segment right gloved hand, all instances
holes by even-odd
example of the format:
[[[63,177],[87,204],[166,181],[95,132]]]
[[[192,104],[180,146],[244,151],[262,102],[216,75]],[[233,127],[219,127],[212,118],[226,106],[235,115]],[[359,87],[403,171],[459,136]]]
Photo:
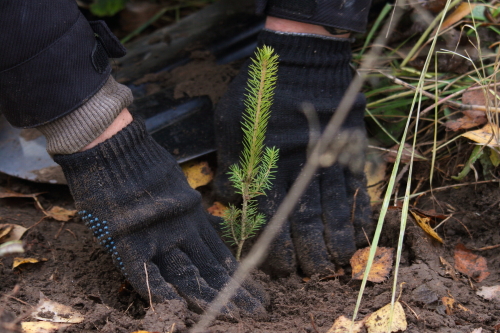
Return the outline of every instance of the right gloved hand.
[[[55,161],[61,165],[82,218],[97,238],[111,253],[115,262],[138,293],[148,299],[148,282],[153,302],[159,302],[171,299],[185,299],[191,307],[199,311],[203,310],[229,281],[237,266],[237,262],[214,230],[209,219],[214,218],[205,211],[201,205],[200,194],[190,187],[173,157],[154,141],[146,131],[143,122],[137,119],[113,137],[93,148],[79,153],[54,156]],[[247,281],[239,289],[223,311],[225,316],[236,317],[240,314],[261,317],[266,315],[267,295],[257,284]],[[145,265],[149,274],[146,281]]]
[[[364,164],[365,133],[363,120],[365,105],[365,98],[360,93],[342,127],[345,133],[351,133],[353,139],[349,139],[349,165],[357,164],[357,170],[353,171],[344,164],[338,163],[318,170],[306,191],[270,247],[265,265],[273,275],[284,276],[295,272],[298,266],[307,275],[319,274],[324,276],[334,274],[337,269],[336,265],[346,265],[357,248],[365,246],[374,226],[371,216],[370,201],[366,189],[366,181],[362,168]],[[258,197],[258,207],[269,222],[306,163],[310,132],[307,119],[302,110],[302,103],[307,102],[313,105],[317,116],[319,130],[323,131],[335,112],[352,79],[350,41],[332,38],[275,32],[264,30],[259,37],[259,46],[265,45],[273,47],[279,58],[277,81],[265,141],[266,146],[279,148],[279,161],[272,187],[265,196]],[[228,88],[226,95],[220,101],[215,112],[216,138],[218,153],[218,169],[214,184],[221,200],[232,202],[236,197],[227,173],[230,166],[238,161],[242,146],[243,133],[241,124],[249,61]],[[340,149],[339,139],[332,143],[335,149]]]

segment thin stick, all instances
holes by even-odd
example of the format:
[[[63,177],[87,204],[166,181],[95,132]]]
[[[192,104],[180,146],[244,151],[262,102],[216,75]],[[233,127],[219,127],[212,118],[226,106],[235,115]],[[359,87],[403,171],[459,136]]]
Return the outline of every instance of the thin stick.
[[[433,190],[429,190],[413,194],[409,197],[412,198],[417,197],[423,194],[426,194],[432,192],[445,190],[451,188],[465,186],[482,184],[489,183],[496,183],[500,182],[500,180],[493,179],[493,180],[480,181],[476,182],[462,183],[461,184],[449,185],[432,189]]]
[[[15,297],[7,294],[1,294],[5,297],[12,299],[25,305],[29,306],[33,308],[34,306],[26,302],[21,300],[21,299]]]
[[[316,333],[320,333],[319,332],[316,325],[314,321],[314,317],[312,313],[309,313],[310,320],[312,327]]]
[[[149,299],[150,303],[150,308],[155,312],[152,301],[151,292],[149,284],[148,273],[145,261],[144,264],[144,266],[146,278],[146,282],[147,286]]]
[[[498,245],[487,246],[479,248],[471,248],[471,250],[478,251],[483,251],[499,248],[500,246],[500,244],[496,244]]]
[[[438,103],[441,103],[449,105],[458,109],[461,111],[465,111],[469,110],[480,111],[500,112],[500,108],[496,107],[490,107],[482,105],[468,105],[464,104],[454,101],[446,100],[446,98],[442,98],[444,99],[440,99]],[[388,78],[394,82],[414,91],[417,91],[417,87],[414,86],[400,79],[393,76],[382,71],[377,71]],[[425,90],[421,90],[422,94],[427,97],[434,100],[436,97],[435,95]]]

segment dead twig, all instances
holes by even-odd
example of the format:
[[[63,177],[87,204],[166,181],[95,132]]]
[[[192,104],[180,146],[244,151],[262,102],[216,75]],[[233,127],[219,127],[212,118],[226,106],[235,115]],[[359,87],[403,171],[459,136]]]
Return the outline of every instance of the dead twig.
[[[319,332],[317,328],[315,323],[313,314],[311,313],[309,313],[310,320],[312,327],[316,333],[320,333]]]
[[[150,309],[151,308],[153,312],[155,312],[152,301],[151,292],[149,284],[148,273],[146,265],[146,263],[144,263],[144,266],[146,278],[146,282],[148,293],[150,305]]]
[[[471,250],[478,251],[483,251],[495,249],[500,247],[500,244],[496,244],[498,245],[484,246],[486,247],[476,248],[471,248]]]

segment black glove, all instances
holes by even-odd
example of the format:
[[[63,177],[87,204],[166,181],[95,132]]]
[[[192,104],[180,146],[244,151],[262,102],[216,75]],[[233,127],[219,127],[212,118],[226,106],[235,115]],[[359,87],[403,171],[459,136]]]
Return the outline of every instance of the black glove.
[[[63,169],[81,217],[93,232],[97,239],[112,254],[115,264],[120,268],[136,291],[148,299],[148,281],[153,301],[158,302],[170,299],[186,299],[189,305],[196,310],[202,310],[228,282],[237,265],[235,259],[211,226],[210,215],[201,207],[201,195],[190,187],[173,157],[154,141],[146,131],[143,122],[137,119],[110,139],[87,151],[68,155],[56,155],[55,160]],[[224,311],[227,316],[238,316],[238,309],[248,315],[265,316],[266,295],[259,287],[247,282],[235,295]],[[145,264],[149,276],[146,282]]]
[[[352,79],[350,42],[346,40],[278,33],[264,30],[259,37],[259,45],[272,46],[279,56],[278,78],[266,138],[266,145],[280,148],[278,167],[272,189],[264,196],[260,197],[259,208],[270,220],[306,162],[309,139],[308,121],[302,111],[304,102],[313,103],[321,130],[326,126]],[[342,265],[347,264],[357,247],[364,246],[367,242],[366,236],[371,235],[373,224],[371,220],[370,202],[366,190],[366,183],[362,167],[355,172],[337,162],[329,167],[319,169],[291,216],[270,249],[267,265],[273,273],[280,276],[295,272],[297,264],[306,275],[316,274],[329,275],[335,272],[334,262]],[[242,148],[241,116],[244,109],[243,103],[248,75],[248,62],[231,84],[229,90],[219,103],[216,112],[216,125],[218,156],[218,169],[215,184],[216,190],[223,201],[234,201],[236,197],[227,176],[228,166],[237,162]],[[356,130],[364,134],[363,118],[365,103],[363,95],[359,94],[354,105],[343,126],[343,130]],[[364,147],[358,147],[348,162],[360,165],[364,165]]]

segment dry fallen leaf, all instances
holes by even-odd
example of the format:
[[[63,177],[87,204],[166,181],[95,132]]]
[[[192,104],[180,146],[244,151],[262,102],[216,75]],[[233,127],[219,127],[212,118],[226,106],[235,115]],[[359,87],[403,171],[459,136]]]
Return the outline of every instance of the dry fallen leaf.
[[[375,163],[371,161],[367,161],[365,165],[365,172],[367,179],[367,191],[369,195],[372,205],[376,205],[378,200],[380,200],[381,196],[384,191],[384,184],[383,180],[385,179],[386,169],[386,163]]]
[[[70,307],[50,300],[41,293],[40,294],[40,300],[35,310],[31,313],[31,317],[39,320],[60,323],[79,323],[84,320],[84,316],[79,313]]]
[[[47,322],[41,321],[43,322],[23,322],[22,321],[21,326],[23,333],[54,333],[59,332],[63,329],[69,326],[68,324],[56,323]]]
[[[46,215],[58,221],[65,222],[69,221],[72,218],[76,215],[77,211],[78,210],[68,210],[58,206],[54,206],[49,210],[44,212]]]
[[[25,232],[28,229],[19,225],[13,224],[0,224],[0,243],[8,242],[9,241],[20,240],[22,236]]]
[[[208,162],[204,161],[199,162],[193,161],[195,162],[189,162],[185,163],[181,166],[184,173],[190,186],[194,189],[201,186],[206,185],[213,179],[213,173],[208,164]]]
[[[365,325],[367,329],[368,333],[386,333],[388,329],[389,322],[391,309],[391,304],[387,304],[387,305],[378,310],[370,315],[366,321]],[[399,302],[395,302],[394,307],[394,311],[393,315],[392,320],[391,332],[404,331],[407,327],[406,317],[402,306]]]
[[[446,313],[447,315],[451,315],[453,312],[455,300],[453,298],[447,297],[442,297],[442,301],[446,308]]]
[[[486,259],[484,257],[474,254],[462,244],[460,243],[456,245],[454,252],[455,268],[460,272],[468,276],[477,282],[481,282],[491,274],[488,272],[487,263]]]
[[[431,219],[428,217],[423,217],[412,211],[410,211],[417,223],[427,234],[441,243],[445,243],[444,242],[440,236],[433,230],[429,223],[430,223]]]
[[[37,205],[40,209],[46,216],[54,219],[58,221],[65,222],[69,221],[72,217],[76,214],[77,210],[68,210],[61,207],[57,206],[52,207],[50,210],[46,211],[41,204],[39,200],[35,197],[34,199]]]
[[[448,297],[442,297],[442,299],[441,299],[443,303],[446,307],[446,313],[449,315],[453,314],[454,310],[460,310],[465,312],[469,312],[471,311],[462,305],[456,302],[454,298]]]
[[[476,4],[471,4],[467,2],[463,2],[465,3],[462,3],[449,15],[447,17],[440,27],[440,31],[443,31],[454,24],[462,19],[466,16],[469,15],[472,9],[475,5]]]
[[[34,198],[39,195],[45,193],[45,192],[36,193],[30,194],[23,194],[12,191],[5,188],[0,187],[0,199],[5,198],[17,198],[15,197],[22,198]]]
[[[378,247],[368,276],[368,281],[379,283],[386,280],[392,268],[393,257],[394,249],[382,247]],[[357,251],[350,260],[350,262],[352,269],[352,279],[362,280],[366,267],[370,250],[370,246]]]
[[[14,257],[12,268],[13,269],[21,265],[31,263],[31,264],[40,262],[41,261],[46,261],[49,259],[43,258],[39,259],[33,258],[26,258],[16,257],[15,259]]]
[[[353,322],[348,318],[344,316],[340,316],[340,317],[336,319],[333,325],[327,332],[328,333],[343,333],[350,332],[351,327]],[[351,332],[354,333],[358,333],[362,331],[364,323],[364,319],[363,321],[359,321],[355,322],[353,328]]]
[[[487,145],[491,147],[496,147],[500,146],[500,142],[497,140],[499,136],[500,132],[500,127],[494,124],[488,123],[484,127],[480,129],[467,132],[461,135],[471,140],[480,144]]]
[[[207,209],[208,213],[215,216],[222,217],[227,209],[229,208],[227,207],[221,203],[216,201],[217,202],[214,202],[212,206]]]
[[[496,286],[486,287],[482,287],[475,293],[478,295],[488,300],[494,300],[500,302],[500,285],[494,285]]]
[[[454,120],[450,120],[445,123],[445,125],[448,130],[455,131],[476,127],[487,123],[487,119],[485,111],[467,110],[462,112],[464,116],[458,119]]]

